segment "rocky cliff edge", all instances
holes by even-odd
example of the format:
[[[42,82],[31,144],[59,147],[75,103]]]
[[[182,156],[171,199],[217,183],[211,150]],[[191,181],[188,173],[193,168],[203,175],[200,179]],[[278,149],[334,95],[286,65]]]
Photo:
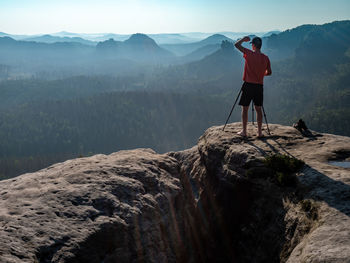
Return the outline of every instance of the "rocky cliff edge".
[[[222,126],[209,128],[199,140],[197,146],[184,151],[158,154],[149,149],[138,149],[69,160],[36,172],[0,182],[0,262],[105,262],[322,262],[350,262],[350,169],[329,165],[329,160],[343,160],[350,157],[350,137],[312,132],[313,136],[305,137],[294,128],[278,125],[270,125],[271,135],[261,139],[254,137],[242,138],[235,134],[240,130],[240,123],[229,124],[223,132]],[[281,185],[264,163],[264,158],[277,153],[304,160],[305,164],[296,174],[297,181],[293,185],[285,186]],[[252,135],[255,128],[249,126]]]

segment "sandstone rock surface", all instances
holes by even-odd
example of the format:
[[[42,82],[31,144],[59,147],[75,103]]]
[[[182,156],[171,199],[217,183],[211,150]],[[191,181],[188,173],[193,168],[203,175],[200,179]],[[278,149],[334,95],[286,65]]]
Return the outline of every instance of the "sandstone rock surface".
[[[149,149],[139,149],[70,160],[56,164],[40,171],[0,182],[0,262],[102,262],[106,263],[119,262],[350,262],[350,169],[330,165],[327,161],[348,158],[350,154],[350,138],[313,132],[313,137],[303,137],[295,128],[278,125],[270,125],[271,135],[261,139],[254,137],[242,138],[236,134],[240,129],[240,123],[229,124],[223,132],[222,126],[209,128],[199,140],[197,146],[184,151],[158,154]],[[296,187],[281,187],[271,177],[261,161],[264,157],[274,153],[281,153],[304,160],[306,164],[297,175],[299,182]],[[250,133],[255,134],[255,128],[249,126]]]
[[[338,167],[329,164],[328,161],[338,159],[343,160],[350,157],[350,138],[342,136],[313,132],[313,137],[304,137],[295,129],[291,127],[278,125],[270,125],[271,135],[261,140],[253,137],[246,140],[232,136],[241,129],[239,124],[231,124],[222,132],[221,127],[213,127],[207,130],[199,141],[198,146],[204,160],[210,163],[209,167],[220,170],[214,172],[224,176],[239,172],[240,167],[263,156],[275,153],[280,153],[296,157],[306,162],[304,169],[298,175],[302,188],[302,200],[310,200],[318,212],[317,220],[310,222],[308,215],[309,211],[305,214],[301,213],[300,206],[304,203],[291,204],[285,195],[283,204],[286,212],[284,220],[286,225],[285,242],[290,242],[289,252],[281,261],[294,262],[350,262],[350,169]],[[249,126],[250,134],[255,134],[255,127]],[[287,231],[296,231],[293,236]]]
[[[176,234],[176,217],[179,209],[172,207],[181,193],[177,161],[166,155],[160,155],[146,148],[132,151],[122,151],[109,155],[96,155],[92,157],[75,159],[54,165],[41,171],[1,182],[0,187],[0,233],[1,237],[0,262],[117,262],[129,262],[132,258],[136,262],[140,261],[155,262],[175,261],[180,244]]]

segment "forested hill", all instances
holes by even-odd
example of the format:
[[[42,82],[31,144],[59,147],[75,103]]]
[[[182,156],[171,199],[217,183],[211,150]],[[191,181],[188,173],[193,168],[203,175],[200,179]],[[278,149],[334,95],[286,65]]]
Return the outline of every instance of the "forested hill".
[[[296,36],[294,31],[299,31],[299,39],[303,39],[293,48],[290,45],[290,49],[294,49],[293,54],[288,59],[282,60],[273,64],[273,72],[274,76],[267,81],[266,98],[267,106],[270,105],[271,111],[275,113],[275,120],[281,122],[285,123],[295,116],[304,117],[312,128],[322,131],[327,132],[350,136],[350,21],[341,21],[318,26],[304,26],[281,33],[273,38],[287,41],[289,33],[289,39]],[[275,102],[280,100],[280,104]],[[277,46],[273,48],[277,50]]]
[[[142,147],[151,148],[159,152],[183,149],[193,144],[208,126],[220,124],[225,118],[230,106],[230,101],[197,94],[177,94],[170,92],[160,92],[134,91],[124,92],[120,91],[96,95],[89,97],[63,100],[35,101],[13,106],[9,109],[0,111],[0,175],[4,178],[45,167],[51,163],[80,156],[84,156],[97,153],[109,153],[123,149],[130,149]]]
[[[278,34],[274,34],[264,39],[264,43],[263,45],[267,53],[272,60],[282,60],[286,58],[295,57],[311,62],[319,62],[314,59],[331,56],[343,56],[345,51],[349,48],[350,32],[350,20],[338,21],[321,25],[304,25],[282,32]]]
[[[84,65],[84,61],[77,59],[69,67],[61,69],[68,71],[69,78],[57,78],[58,75],[65,76],[61,71],[55,71],[40,60],[27,59],[23,65],[14,68],[20,76],[7,81],[8,71],[15,70],[6,64],[0,65],[0,154],[0,177],[5,178],[45,167],[53,163],[74,157],[140,147],[150,147],[158,151],[163,152],[188,148],[195,144],[198,137],[209,126],[223,124],[242,84],[243,55],[235,49],[231,41],[223,41],[220,48],[200,60],[184,64],[169,65],[145,64],[132,74],[128,70],[132,62],[125,63],[121,60],[96,59],[93,66],[85,68],[75,66]],[[340,21],[322,25],[306,25],[264,38],[262,51],[271,57],[273,75],[265,79],[264,90],[264,106],[269,122],[290,125],[302,117],[310,128],[318,131],[350,136],[350,21]],[[35,77],[26,78],[24,67],[46,67],[49,71]],[[149,46],[159,51],[152,40],[140,35],[144,42],[143,47]],[[239,106],[232,114],[231,121],[238,121],[240,117]],[[82,69],[78,76],[70,71],[71,67]],[[56,63],[66,62],[62,56]],[[103,71],[96,75],[99,65]],[[9,45],[14,42],[10,39],[5,39]],[[85,52],[90,52],[93,47],[89,46]],[[65,48],[67,43],[57,43]],[[118,77],[113,73],[120,69]],[[74,47],[81,46],[75,42]],[[49,76],[53,74],[53,81]]]
[[[184,56],[189,54],[194,51],[207,46],[210,45],[214,45],[222,42],[223,41],[231,41],[232,43],[232,39],[220,34],[215,34],[203,40],[196,42],[192,43],[180,44],[168,44],[160,45],[164,48],[169,50],[175,54],[179,56]]]

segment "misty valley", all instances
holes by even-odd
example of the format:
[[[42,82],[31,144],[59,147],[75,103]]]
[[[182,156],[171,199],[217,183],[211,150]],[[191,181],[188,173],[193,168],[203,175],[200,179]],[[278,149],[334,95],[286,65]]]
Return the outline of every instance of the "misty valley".
[[[234,47],[234,43],[240,35],[232,33],[199,36],[180,34],[147,35],[143,34],[125,35],[112,35],[101,37],[50,35],[26,37],[0,34],[0,179],[10,178],[24,173],[38,170],[57,162],[81,156],[87,156],[98,153],[110,153],[122,149],[151,148],[160,153],[190,148],[209,126],[223,125],[242,84],[242,69],[243,57]],[[273,75],[264,81],[264,105],[269,122],[290,125],[302,118],[312,130],[350,136],[350,21],[339,21],[321,25],[305,25],[281,32],[271,32],[261,36],[263,40],[262,52],[270,56]],[[240,121],[240,110],[236,108],[230,121]]]

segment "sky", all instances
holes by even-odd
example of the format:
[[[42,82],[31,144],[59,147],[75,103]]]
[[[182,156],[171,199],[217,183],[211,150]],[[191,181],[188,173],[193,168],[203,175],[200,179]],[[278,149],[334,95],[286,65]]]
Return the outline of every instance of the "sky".
[[[235,32],[265,32],[273,30],[282,30],[290,29],[303,24],[321,24],[339,20],[350,20],[350,0],[225,0],[94,0],[0,0],[0,32],[12,34],[44,34],[65,31],[79,33],[109,33],[130,34],[139,32],[148,34],[155,33],[216,32],[230,31]]]

